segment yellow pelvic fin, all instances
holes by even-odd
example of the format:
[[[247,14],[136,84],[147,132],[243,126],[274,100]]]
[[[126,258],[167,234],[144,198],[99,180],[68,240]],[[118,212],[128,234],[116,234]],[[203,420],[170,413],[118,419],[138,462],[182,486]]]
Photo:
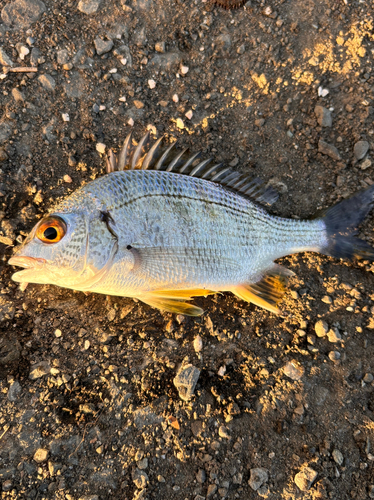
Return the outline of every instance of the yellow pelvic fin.
[[[197,296],[203,296],[205,297],[211,294],[215,294],[216,292],[211,290],[203,289],[187,289],[185,290],[160,290],[152,291],[149,295],[156,297],[161,297],[179,300],[183,299],[188,300],[192,300],[192,297]]]
[[[138,298],[140,300],[153,307],[170,312],[175,313],[192,316],[198,316],[202,315],[204,311],[200,308],[192,304],[187,303],[177,299],[164,297],[159,297],[152,294],[149,294]]]
[[[277,305],[284,296],[289,277],[294,274],[278,265],[276,268],[272,269],[259,281],[255,283],[241,284],[231,289],[232,292],[240,298],[248,302],[251,302],[256,305],[276,314],[280,314],[280,310],[278,309]]]

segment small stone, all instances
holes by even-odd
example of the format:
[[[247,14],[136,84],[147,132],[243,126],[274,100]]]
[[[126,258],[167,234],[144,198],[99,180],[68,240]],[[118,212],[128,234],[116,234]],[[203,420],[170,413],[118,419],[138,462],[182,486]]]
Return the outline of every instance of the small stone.
[[[40,0],[14,0],[16,1],[11,1],[2,9],[1,16],[4,23],[14,29],[24,29],[29,27],[36,22],[46,9],[45,4]]]
[[[257,127],[261,127],[265,124],[265,120],[264,118],[260,118],[255,120],[255,124]]]
[[[285,375],[292,379],[296,381],[301,379],[304,373],[304,369],[297,361],[293,360],[289,362],[288,362],[283,369]]]
[[[179,395],[182,400],[187,401],[193,397],[195,388],[200,375],[200,370],[192,365],[188,364],[181,367],[173,381],[178,391]]]
[[[156,87],[156,83],[153,79],[149,79],[151,80],[148,80],[148,85],[150,89],[154,89]]]
[[[69,54],[67,50],[63,49],[57,51],[57,62],[59,65],[63,65],[68,63],[69,59]]]
[[[374,378],[373,374],[369,373],[366,373],[363,379],[364,382],[368,384],[373,382]]]
[[[321,301],[327,304],[332,304],[332,298],[329,296],[326,295],[322,297]]]
[[[0,163],[1,163],[7,160],[8,158],[8,156],[6,152],[3,148],[0,148]]]
[[[333,458],[336,463],[341,466],[343,463],[344,459],[343,455],[340,450],[336,449],[334,449],[332,453]]]
[[[96,145],[96,149],[100,154],[104,154],[106,149],[106,145],[102,143],[97,143]]]
[[[20,394],[22,389],[20,383],[16,380],[10,385],[7,396],[9,401],[11,402],[15,402],[18,398],[19,394]]]
[[[250,478],[248,481],[249,486],[255,491],[257,491],[263,484],[267,483],[269,477],[268,472],[268,470],[264,468],[254,468],[250,470]]]
[[[243,44],[241,45],[237,48],[237,52],[240,56],[241,55],[245,52],[245,45]]]
[[[197,335],[194,340],[193,343],[194,349],[197,353],[202,351],[203,347],[203,342],[201,337],[199,336],[201,335]]]
[[[370,167],[371,167],[372,163],[372,161],[368,158],[366,159],[362,162],[360,166],[361,170],[365,170]]]
[[[184,129],[184,123],[182,119],[178,118],[177,117],[176,124],[177,128],[182,129]]]
[[[328,324],[324,321],[322,320],[320,320],[316,322],[315,326],[315,330],[317,337],[322,337],[326,336],[329,330]]]
[[[155,50],[160,53],[165,53],[165,49],[166,47],[165,42],[161,41],[163,42],[157,42],[155,45]]]
[[[141,470],[144,470],[148,468],[148,460],[147,458],[143,458],[143,459],[138,461],[137,463],[137,467]]]
[[[304,469],[295,475],[294,481],[298,488],[302,491],[308,491],[311,487],[313,483],[316,480],[318,473],[309,467],[305,467]]]
[[[186,117],[190,120],[192,119],[193,115],[193,114],[192,110],[188,110],[185,114]]]
[[[127,122],[128,125],[132,127],[134,125],[134,121],[133,118],[130,117],[128,121]]]
[[[10,491],[13,485],[12,481],[9,479],[5,481],[2,484],[2,490],[5,492]]]
[[[29,378],[30,380],[34,380],[42,377],[50,373],[51,368],[48,362],[46,361],[42,361],[40,362],[35,364],[31,366],[31,369],[29,373]]]
[[[98,55],[102,55],[106,53],[110,52],[114,45],[112,40],[104,40],[100,38],[96,38],[94,41],[95,48]]]
[[[72,180],[70,176],[66,174],[67,175],[64,175],[63,179],[65,183],[72,183]]]
[[[172,97],[173,102],[177,103],[179,102],[179,98],[177,94],[174,94]]]
[[[190,68],[184,65],[181,65],[180,67],[180,71],[182,75],[186,75],[188,73],[189,69]]]
[[[22,102],[26,99],[25,98],[22,92],[17,88],[13,88],[12,91],[12,95],[15,101],[18,102]]]
[[[332,125],[332,120],[331,111],[328,109],[320,105],[316,105],[314,111],[318,122],[320,126],[325,127],[331,127]]]
[[[100,5],[101,1],[102,0],[80,0],[78,4],[78,9],[79,11],[88,15],[95,13],[98,9]]]
[[[196,476],[196,480],[201,484],[203,484],[206,480],[206,474],[205,470],[201,469],[197,472]]]
[[[24,60],[26,56],[30,53],[30,49],[27,47],[22,45],[19,49],[19,58],[22,60]]]
[[[215,484],[210,484],[207,489],[207,498],[209,498],[215,494],[217,490],[217,485]]]
[[[218,432],[219,436],[226,439],[230,439],[231,438],[227,428],[223,425],[221,425],[218,430]]]
[[[336,351],[331,351],[328,355],[330,360],[334,362],[336,362],[340,359],[341,355],[340,352]]]
[[[47,460],[48,454],[49,453],[48,450],[41,448],[39,448],[35,453],[33,458],[37,463],[41,463]]]
[[[340,342],[342,338],[337,328],[333,328],[328,331],[327,335],[329,342],[334,343]]]
[[[144,107],[144,103],[142,101],[138,100],[134,100],[134,106],[138,109],[142,109]]]
[[[336,161],[341,160],[341,157],[336,147],[320,139],[318,143],[318,151],[323,154],[328,156]]]
[[[11,60],[5,51],[1,46],[0,49],[0,65],[8,67],[13,67],[14,65],[13,61]]]
[[[53,92],[56,86],[56,83],[53,77],[47,74],[43,74],[38,77],[38,79],[41,84],[43,88],[51,92]]]
[[[157,478],[158,482],[163,483],[167,482],[166,481],[165,479],[162,475],[158,475]]]
[[[354,155],[356,160],[360,160],[364,158],[368,151],[370,147],[369,143],[366,141],[358,141],[354,146]]]
[[[68,122],[70,121],[70,117],[68,113],[64,113],[61,115],[64,122]]]
[[[137,468],[134,473],[133,476],[133,481],[135,485],[138,489],[142,489],[147,487],[149,480],[148,476],[145,472],[140,470]]]

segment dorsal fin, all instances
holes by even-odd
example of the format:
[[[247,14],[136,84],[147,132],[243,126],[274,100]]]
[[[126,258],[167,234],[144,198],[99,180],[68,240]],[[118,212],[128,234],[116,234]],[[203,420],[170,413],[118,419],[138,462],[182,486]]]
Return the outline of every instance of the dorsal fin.
[[[165,149],[160,148],[162,137],[152,144],[149,143],[149,131],[137,144],[133,144],[130,133],[126,138],[122,148],[117,157],[110,149],[107,161],[107,173],[130,169],[145,169],[172,172],[196,177],[218,183],[228,189],[260,204],[271,205],[277,200],[278,194],[273,187],[266,185],[258,178],[250,178],[246,175],[220,164],[211,165],[212,159],[199,160],[201,153],[190,154],[187,148],[181,151],[175,148],[176,141],[172,143]]]

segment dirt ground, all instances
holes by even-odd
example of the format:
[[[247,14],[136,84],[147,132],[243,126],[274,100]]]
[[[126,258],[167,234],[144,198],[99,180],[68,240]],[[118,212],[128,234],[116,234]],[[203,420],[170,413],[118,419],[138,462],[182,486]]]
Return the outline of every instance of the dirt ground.
[[[117,499],[325,499],[346,500],[374,498],[374,316],[373,265],[367,262],[350,263],[310,253],[284,258],[282,264],[296,273],[281,308],[288,314],[281,318],[226,294],[195,300],[207,312],[197,319],[163,313],[131,299],[80,293],[52,286],[30,285],[23,292],[11,279],[13,270],[7,263],[16,246],[48,208],[104,171],[104,158],[97,149],[117,147],[131,129],[138,140],[147,129],[178,139],[181,145],[268,181],[282,193],[272,212],[281,216],[308,217],[374,182],[372,153],[374,148],[374,8],[369,0],[251,0],[238,10],[226,10],[209,2],[174,0],[1,0],[0,5],[0,221],[1,278],[0,289],[0,468],[1,498],[90,500]],[[188,368],[191,399],[183,400],[173,380]],[[372,214],[362,227],[361,237],[374,244]],[[17,67],[32,67],[38,71],[11,71]]]

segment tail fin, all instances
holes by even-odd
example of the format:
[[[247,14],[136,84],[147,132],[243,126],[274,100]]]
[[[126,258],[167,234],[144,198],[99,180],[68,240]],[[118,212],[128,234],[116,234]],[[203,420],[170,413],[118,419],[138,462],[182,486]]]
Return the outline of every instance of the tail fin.
[[[337,258],[374,260],[374,248],[370,246],[367,242],[355,237],[358,231],[359,224],[363,221],[374,205],[374,184],[367,189],[362,191],[330,208],[323,214],[322,219],[325,223],[328,239],[328,243],[326,247],[320,252]]]

